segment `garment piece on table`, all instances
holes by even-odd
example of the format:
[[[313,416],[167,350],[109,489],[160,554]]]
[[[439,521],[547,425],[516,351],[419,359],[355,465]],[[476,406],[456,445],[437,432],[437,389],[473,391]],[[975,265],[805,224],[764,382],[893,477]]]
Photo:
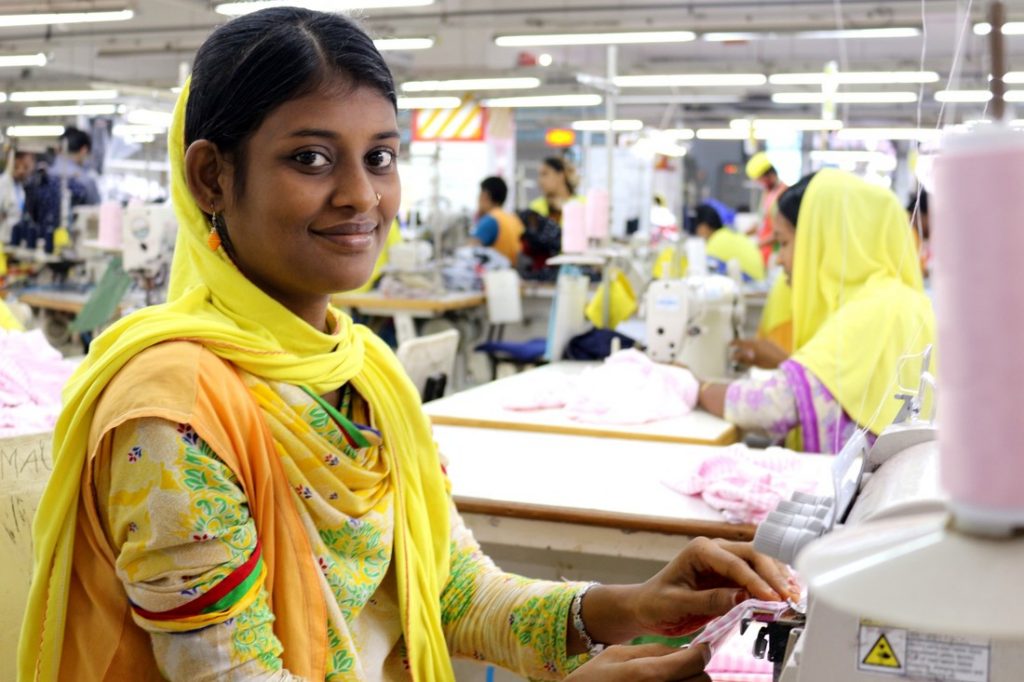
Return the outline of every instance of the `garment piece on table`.
[[[483,277],[486,272],[497,270],[509,270],[513,264],[501,253],[493,248],[465,246],[457,249],[453,257],[444,267],[442,271],[445,289],[449,291],[482,291],[484,287]]]
[[[802,452],[837,454],[859,427],[847,414],[825,385],[813,374],[796,361],[786,360],[775,370],[730,383],[726,391],[724,418],[744,430],[767,435],[779,444],[795,429],[799,429]]]
[[[757,282],[763,281],[765,277],[765,268],[764,263],[755,243],[748,237],[737,232],[727,227],[723,227],[714,231],[706,242],[706,254],[720,274],[726,274],[728,262],[734,260],[738,262],[745,280]]]
[[[822,466],[814,457],[780,448],[770,448],[764,451],[751,449],[744,445],[734,445],[694,462],[681,460],[672,477],[663,479],[663,485],[682,495],[699,496],[710,506],[722,512],[728,521],[734,523],[761,523],[779,502],[790,499],[794,491],[812,494],[830,494],[832,485],[830,477],[822,478]]]
[[[282,680],[281,645],[274,632],[268,589],[256,582],[252,602],[230,617],[198,630],[188,629],[188,607],[232,580],[259,552],[257,533],[243,491],[231,470],[190,426],[154,419],[132,421],[115,431],[106,469],[97,478],[98,498],[110,502],[100,510],[113,545],[120,548],[118,572],[134,605],[134,621],[150,633],[161,672],[171,681],[201,679]],[[330,613],[325,634],[330,648],[326,680],[410,680],[392,562],[394,542],[394,494],[371,487],[354,490],[342,482],[342,470],[355,467],[370,473],[386,468],[386,452],[375,429],[358,424],[373,421],[364,400],[346,390],[340,411],[364,438],[366,447],[353,447],[351,434],[302,391],[289,385],[269,385],[248,381],[260,403],[276,403],[280,421],[270,420],[279,443],[294,438],[319,443],[306,456],[326,452],[327,470],[299,457],[282,459],[317,564]],[[581,585],[527,580],[502,573],[486,558],[454,509],[452,513],[452,575],[442,597],[442,622],[452,652],[492,660],[538,679],[569,671],[582,660],[564,656],[565,626],[569,603]],[[359,517],[346,512],[353,495],[378,502]],[[141,610],[177,613],[178,618],[148,619],[139,615]],[[245,595],[233,593],[218,603],[223,611],[244,600]]]
[[[682,416],[692,411],[696,405],[699,384],[690,371],[679,367],[655,363],[639,350],[627,349],[611,355],[599,367],[589,368],[576,377],[553,377],[547,381],[535,383],[528,388],[506,397],[503,403],[505,409],[520,411],[551,409],[563,409],[566,418],[576,421],[600,424],[643,424]]]
[[[935,318],[929,298],[925,295],[917,253],[902,205],[891,191],[841,171],[825,168],[811,178],[802,201],[796,233],[792,289],[794,349],[793,359],[816,376],[829,390],[851,418],[877,435],[892,422],[903,405],[895,396],[901,386],[918,386],[923,350],[936,342]],[[931,394],[924,399],[924,413],[930,412]]]
[[[441,594],[448,582],[450,562],[450,500],[420,396],[390,349],[367,329],[330,307],[322,330],[297,317],[244,276],[221,249],[213,252],[208,246],[209,222],[189,192],[184,170],[184,120],[191,85],[185,83],[168,134],[172,202],[179,224],[166,305],[147,307],[114,324],[93,342],[88,360],[70,380],[64,394],[64,409],[55,428],[54,468],[39,506],[47,511],[33,526],[34,573],[19,645],[19,679],[47,682],[63,679],[101,679],[106,674],[141,680],[157,678],[149,636],[131,622],[122,588],[113,572],[111,555],[81,492],[91,490],[91,460],[105,434],[129,418],[156,417],[192,425],[237,475],[248,494],[274,594],[275,631],[282,643],[286,668],[294,674],[312,679],[323,678],[326,665],[326,608],[312,561],[290,490],[278,472],[280,451],[266,429],[265,416],[238,377],[239,370],[268,381],[304,386],[321,395],[349,383],[372,406],[376,423],[402,478],[389,478],[404,512],[395,516],[395,567],[410,668],[419,679],[446,679],[453,673],[440,619]],[[106,391],[111,382],[134,373],[127,391]]]
[[[61,390],[74,371],[75,363],[65,360],[59,351],[51,347],[40,329],[28,332],[0,331],[0,437],[52,431],[61,410]]]

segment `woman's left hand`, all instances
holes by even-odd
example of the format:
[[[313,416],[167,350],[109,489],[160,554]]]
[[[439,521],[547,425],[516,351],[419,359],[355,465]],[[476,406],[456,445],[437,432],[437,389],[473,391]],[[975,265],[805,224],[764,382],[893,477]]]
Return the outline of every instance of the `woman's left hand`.
[[[750,598],[775,601],[799,597],[799,592],[786,567],[768,556],[757,553],[751,544],[698,538],[689,543],[678,556],[656,575],[636,588],[633,608],[637,624],[646,632],[667,636],[681,636],[702,627],[714,618],[723,615],[735,606]]]

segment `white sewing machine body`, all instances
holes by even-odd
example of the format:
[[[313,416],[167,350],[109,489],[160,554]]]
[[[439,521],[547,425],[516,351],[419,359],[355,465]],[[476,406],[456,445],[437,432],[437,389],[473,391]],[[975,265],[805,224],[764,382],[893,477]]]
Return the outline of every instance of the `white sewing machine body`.
[[[776,678],[780,682],[883,682],[897,677],[924,682],[1019,682],[1024,674],[1024,641],[1003,641],[991,638],[965,638],[894,622],[881,622],[860,614],[839,609],[816,597],[812,588],[804,626],[790,631],[785,662]],[[872,525],[906,522],[911,527],[922,518],[935,517],[940,524],[947,516],[947,500],[939,485],[939,453],[933,425],[923,422],[895,424],[878,439],[868,456],[858,492],[843,525],[835,528],[835,534],[870,534]],[[971,590],[969,580],[986,580],[984,575],[964,575],[964,585],[950,585],[948,590]],[[801,558],[801,565],[816,548],[813,542]],[[936,600],[946,599],[946,595],[934,594]],[[893,451],[901,444],[909,444],[903,449]]]
[[[648,288],[645,301],[647,352],[654,361],[679,363],[691,368],[697,376],[710,379],[723,379],[734,375],[731,366],[729,345],[738,338],[745,317],[741,289],[734,279],[719,275],[697,275],[681,279],[665,279],[652,281]]]

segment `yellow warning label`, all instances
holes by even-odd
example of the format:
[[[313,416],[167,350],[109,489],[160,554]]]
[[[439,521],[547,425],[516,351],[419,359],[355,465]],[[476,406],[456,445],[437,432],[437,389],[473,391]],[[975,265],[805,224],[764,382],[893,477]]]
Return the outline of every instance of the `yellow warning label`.
[[[898,669],[902,667],[885,634],[881,634],[876,642],[863,660],[863,664],[874,666]]]

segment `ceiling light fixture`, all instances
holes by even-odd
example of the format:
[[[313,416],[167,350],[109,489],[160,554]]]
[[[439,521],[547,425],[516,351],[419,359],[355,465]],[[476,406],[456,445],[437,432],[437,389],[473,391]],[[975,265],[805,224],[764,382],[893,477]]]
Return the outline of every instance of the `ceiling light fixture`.
[[[1002,25],[1002,35],[1020,35],[1024,34],[1024,22],[1007,22]],[[985,36],[991,33],[992,27],[990,23],[986,22],[982,22],[974,25],[973,30],[976,35]]]
[[[811,31],[775,31],[753,32],[709,32],[701,35],[701,40],[708,42],[744,42],[758,40],[797,39],[880,39],[918,37],[921,33],[921,29],[913,27],[886,27],[880,28],[815,30]]]
[[[573,130],[580,131],[607,132],[609,129],[609,120],[596,119],[598,120],[582,120],[574,121],[571,126]],[[611,129],[616,132],[626,132],[643,130],[643,121],[636,119],[617,119],[612,122]]]
[[[535,47],[552,46],[646,44],[691,42],[696,39],[696,34],[690,31],[637,31],[633,32],[572,33],[550,34],[506,35],[498,36],[493,40],[498,47]]]
[[[12,92],[9,97],[10,102],[36,102],[59,101],[89,101],[118,99],[119,93],[115,90],[57,90],[53,91],[24,91]]]
[[[0,56],[0,67],[17,67],[46,66],[48,60],[45,54],[37,53],[38,54],[18,55],[4,55]]]
[[[755,119],[733,119],[730,123],[730,128],[738,130],[747,131],[753,128],[755,132],[760,131],[832,131],[841,129],[843,125],[842,121],[837,120],[813,119],[782,119],[759,118]]]
[[[461,99],[457,97],[399,97],[397,103],[398,109],[402,110],[425,109],[458,109],[462,103]]]
[[[296,6],[307,9],[336,13],[351,10],[402,8],[428,6],[433,4],[434,0],[247,0],[249,1],[220,3],[215,6],[215,11],[220,14],[228,16],[238,16],[269,8]]]
[[[150,126],[164,130],[167,130],[171,125],[173,114],[169,112],[147,109],[135,109],[128,112],[125,118],[129,124]]]
[[[757,86],[765,85],[768,81],[767,77],[763,74],[737,73],[739,74],[675,74],[619,76],[614,79],[614,84],[621,88],[640,87],[734,87]]]
[[[6,131],[9,137],[51,137],[56,138],[62,136],[65,130],[64,126],[56,125],[17,125],[13,126],[9,126]]]
[[[434,46],[435,42],[434,38],[424,37],[412,37],[410,38],[380,38],[373,41],[376,48],[380,51],[401,51],[430,49]]]
[[[984,103],[989,101],[992,96],[991,92],[987,90],[940,90],[935,93],[934,97],[936,101],[943,103]]]
[[[931,83],[939,81],[940,77],[937,72],[929,71],[867,71],[863,72],[840,72],[833,74],[827,74],[823,72],[775,74],[768,76],[769,83],[773,85],[821,85],[827,82],[833,82],[840,85],[863,84],[908,84]]]
[[[603,97],[596,94],[565,94],[563,95],[553,95],[494,98],[484,100],[483,104],[488,107],[499,108],[568,107],[582,107],[597,106],[603,104]]]
[[[934,128],[895,128],[844,128],[836,132],[836,138],[844,140],[871,141],[883,140],[904,141],[927,141],[937,139],[941,136],[942,131]]]
[[[886,104],[909,103],[917,102],[918,96],[916,92],[896,91],[892,92],[839,92],[828,96],[835,104]],[[826,99],[826,95],[820,92],[809,92],[803,93],[785,92],[772,94],[772,102],[778,104],[823,104]]]
[[[98,116],[113,115],[118,112],[118,107],[114,104],[89,104],[83,105],[39,106],[30,106],[25,109],[25,115],[31,117],[60,116]]]
[[[492,90],[530,89],[541,86],[541,80],[533,77],[511,77],[509,78],[489,78],[467,79],[411,81],[402,84],[401,89],[405,92],[430,92]]]
[[[115,11],[73,12],[37,13],[15,14],[0,14],[0,28],[47,25],[53,25],[126,21],[134,18],[134,12],[129,9]]]

